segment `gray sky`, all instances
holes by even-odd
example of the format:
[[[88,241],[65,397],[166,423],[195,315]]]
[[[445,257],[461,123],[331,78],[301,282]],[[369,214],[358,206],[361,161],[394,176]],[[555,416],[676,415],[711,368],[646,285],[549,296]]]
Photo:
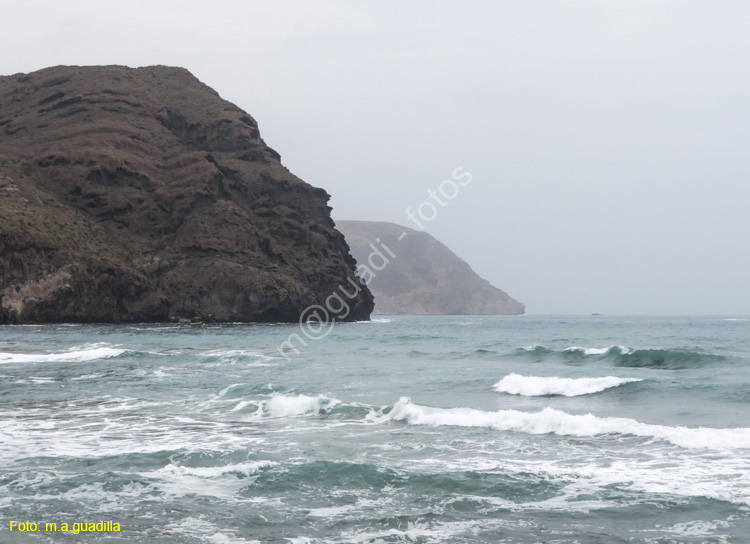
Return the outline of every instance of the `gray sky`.
[[[407,224],[405,207],[417,208],[459,165],[473,174],[473,181],[440,211],[426,228],[492,282],[526,304],[529,313],[750,314],[750,148],[750,2],[661,0],[439,1],[163,1],[3,2],[0,74],[28,72],[56,64],[179,65],[257,118],[263,136],[295,174],[333,194],[334,219],[386,220]]]

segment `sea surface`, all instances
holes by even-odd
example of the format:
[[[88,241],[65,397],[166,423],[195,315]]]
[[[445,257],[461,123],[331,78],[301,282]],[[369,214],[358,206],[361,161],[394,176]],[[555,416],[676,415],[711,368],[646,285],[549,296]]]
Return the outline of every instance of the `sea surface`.
[[[365,323],[337,324],[324,338],[310,340],[294,325],[89,325],[0,327],[0,543],[403,543],[750,543],[750,319],[718,317],[390,317]],[[118,522],[121,531],[73,533],[73,523]],[[296,332],[308,343],[287,359],[278,354],[279,344]],[[10,521],[38,522],[38,531],[10,532]],[[69,523],[69,532],[46,530],[46,523]]]

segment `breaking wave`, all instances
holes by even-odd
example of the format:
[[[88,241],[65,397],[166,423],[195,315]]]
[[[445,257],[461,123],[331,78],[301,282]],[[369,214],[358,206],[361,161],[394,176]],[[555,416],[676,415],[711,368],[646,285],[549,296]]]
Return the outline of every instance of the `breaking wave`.
[[[332,399],[321,395],[316,396],[301,395],[276,395],[267,400],[261,402],[257,415],[264,415],[270,417],[280,418],[294,416],[318,414],[329,410],[341,402],[336,399]]]
[[[537,345],[516,350],[514,354],[539,360],[556,359],[568,362],[602,361],[609,362],[617,366],[650,368],[670,370],[676,370],[692,368],[699,368],[706,365],[725,362],[727,357],[700,351],[652,348],[634,349],[623,346],[597,347],[569,347],[562,350],[555,350],[542,346]]]
[[[595,378],[571,378],[524,376],[513,373],[506,376],[494,385],[494,391],[523,396],[550,396],[555,395],[571,397],[601,392],[607,389],[620,386],[627,383],[643,381],[637,378],[620,378],[611,376]]]
[[[212,467],[188,467],[171,463],[166,466],[151,473],[153,475],[168,477],[191,476],[202,478],[212,478],[227,475],[232,475],[240,477],[246,477],[256,474],[262,469],[275,466],[279,463],[268,461],[256,461]]]
[[[699,448],[718,450],[750,449],[750,428],[731,428],[727,429],[674,427],[641,423],[629,418],[597,417],[591,414],[575,415],[549,408],[536,412],[525,412],[514,410],[485,411],[467,408],[434,408],[413,404],[409,398],[403,397],[382,417],[391,421],[400,421],[415,425],[487,428],[502,431],[513,431],[531,434],[554,434],[562,436],[589,437],[604,435],[628,435],[663,440],[680,447],[692,449]]]
[[[75,347],[66,352],[56,353],[16,353],[0,352],[0,364],[19,363],[72,362],[84,362],[117,357],[129,350],[113,347],[109,344],[103,344],[99,343],[80,347]]]

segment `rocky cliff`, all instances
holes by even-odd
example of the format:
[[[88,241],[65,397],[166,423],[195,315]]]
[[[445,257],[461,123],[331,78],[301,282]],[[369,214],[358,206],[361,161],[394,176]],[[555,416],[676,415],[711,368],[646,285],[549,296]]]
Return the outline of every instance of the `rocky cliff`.
[[[477,275],[471,268],[444,245],[429,234],[391,223],[359,221],[337,221],[337,227],[345,236],[358,263],[372,272],[372,278],[368,278],[368,272],[362,273],[375,297],[375,314],[440,314],[445,315],[524,314],[525,306]]]
[[[308,305],[320,304],[341,285],[349,287],[355,265],[344,239],[330,218],[329,195],[294,176],[280,162],[280,155],[263,143],[255,120],[183,69],[158,66],[134,69],[110,65],[106,67],[56,67],[25,75],[0,77],[0,323],[53,322],[161,322],[196,316],[215,321],[295,321]],[[373,307],[372,294],[363,287],[350,302],[349,319],[367,319]]]

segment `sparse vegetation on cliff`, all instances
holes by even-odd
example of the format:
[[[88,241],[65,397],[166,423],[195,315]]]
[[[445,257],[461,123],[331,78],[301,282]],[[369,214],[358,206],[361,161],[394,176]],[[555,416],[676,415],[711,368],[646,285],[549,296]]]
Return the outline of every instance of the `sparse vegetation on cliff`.
[[[344,239],[330,219],[329,195],[294,176],[281,164],[279,154],[264,143],[254,119],[182,69],[159,66],[135,69],[108,65],[104,67],[56,67],[29,74],[0,77],[0,323],[29,322],[84,322],[165,321],[196,316],[215,321],[295,321],[306,306],[320,302],[354,274],[354,263]],[[372,309],[372,295],[365,288],[353,303],[350,319],[366,319]]]

